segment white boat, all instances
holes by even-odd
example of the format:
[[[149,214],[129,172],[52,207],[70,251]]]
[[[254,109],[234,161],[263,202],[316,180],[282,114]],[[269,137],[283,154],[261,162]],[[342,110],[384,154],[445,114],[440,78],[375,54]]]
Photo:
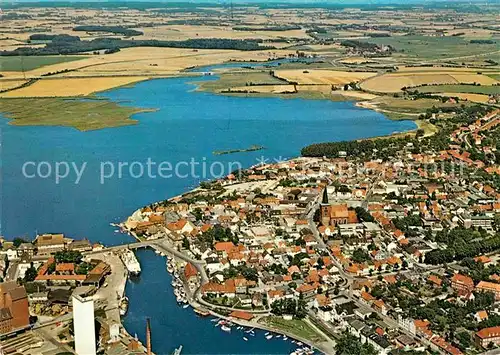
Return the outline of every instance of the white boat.
[[[276,338],[280,338],[281,336],[282,335],[277,335]]]
[[[243,338],[244,341],[248,341],[248,338],[244,337]]]
[[[221,327],[221,331],[222,330],[226,332],[231,332],[231,328],[225,325],[222,325]]]
[[[184,304],[186,305],[183,305],[184,310],[185,309],[189,307],[189,304]]]
[[[302,346],[303,345],[300,341],[298,342],[297,343],[298,346]]]
[[[156,249],[155,248],[155,253],[158,254],[160,254],[160,251]]]
[[[267,335],[266,338],[268,340],[272,339],[273,337],[273,335]]]
[[[264,334],[265,336],[269,335],[269,332],[267,332]]]
[[[135,255],[133,251],[127,249],[122,253],[120,257],[125,266],[130,274],[133,275],[138,275],[141,273],[141,269],[140,264]]]
[[[289,339],[288,338],[285,334],[283,337],[283,341],[284,339],[285,341]]]
[[[173,354],[174,355],[180,355],[183,347],[181,344],[180,347],[176,349],[175,350]]]
[[[119,307],[119,312],[120,316],[125,316],[128,310],[129,301],[127,297],[125,296],[120,300]]]

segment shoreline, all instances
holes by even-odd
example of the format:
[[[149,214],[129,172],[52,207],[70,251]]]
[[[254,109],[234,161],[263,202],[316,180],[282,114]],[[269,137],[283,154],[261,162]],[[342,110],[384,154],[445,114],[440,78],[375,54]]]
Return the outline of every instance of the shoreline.
[[[256,93],[222,92],[208,88],[204,88],[203,85],[208,80],[202,81],[193,81],[189,83],[194,85],[194,89],[188,91],[203,92],[218,95],[246,98],[248,97],[313,100],[326,100],[336,102],[350,102],[356,107],[368,109],[382,113],[388,120],[407,120],[416,122],[417,126],[414,130],[382,136],[369,137],[364,139],[384,138],[410,134],[421,128],[416,119],[406,118],[397,119],[388,114],[391,111],[386,111],[379,108],[365,99],[355,96],[357,95],[344,96],[341,91],[335,93],[327,92],[303,90],[292,93],[272,93],[260,92]],[[80,78],[88,78],[123,77],[140,78],[139,80],[110,87],[102,90],[94,91],[88,94],[80,96],[53,96],[49,97],[37,96],[4,97],[0,96],[0,103],[2,99],[30,100],[53,99],[71,100],[86,99],[100,99],[99,94],[103,94],[110,91],[122,88],[133,88],[139,83],[157,79],[200,78],[204,77],[203,72],[195,70],[200,70],[216,65],[230,65],[234,63],[264,64],[289,59],[285,57],[271,60],[253,61],[249,62],[247,61],[231,60],[220,63],[218,62],[212,64],[188,67],[171,74],[143,75],[122,75],[71,77],[60,77],[56,76],[43,80],[72,80]],[[123,123],[111,124],[102,127],[80,128],[74,125],[63,123],[58,125],[39,123],[15,123],[19,119],[6,117],[10,113],[0,111],[1,114],[10,120],[9,124],[16,126],[58,126],[74,128],[83,132],[97,130],[107,128],[116,128],[129,125],[135,125],[141,122],[133,118],[136,113],[142,113],[155,112],[159,108],[146,108],[122,106],[136,111],[129,114],[127,118]],[[113,100],[107,100],[112,104],[121,105]],[[218,76],[220,72],[215,72],[213,76]],[[408,114],[407,116],[418,116],[415,114]]]

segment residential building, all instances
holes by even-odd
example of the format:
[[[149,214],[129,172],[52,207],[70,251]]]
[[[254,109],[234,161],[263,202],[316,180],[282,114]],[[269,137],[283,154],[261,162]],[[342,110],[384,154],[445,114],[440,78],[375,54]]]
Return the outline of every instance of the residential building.
[[[96,350],[95,326],[94,311],[94,302],[91,297],[87,298],[80,297],[79,295],[73,295],[72,301],[73,307],[74,338],[75,340],[75,351],[77,355],[96,355]]]
[[[24,286],[20,286],[14,281],[0,283],[0,334],[4,334],[9,332],[29,326],[29,306],[25,288]]]
[[[495,326],[497,327],[493,327],[485,328],[475,333],[475,341],[476,345],[480,347],[487,348],[490,343],[492,343],[496,345],[500,344],[500,326]]]

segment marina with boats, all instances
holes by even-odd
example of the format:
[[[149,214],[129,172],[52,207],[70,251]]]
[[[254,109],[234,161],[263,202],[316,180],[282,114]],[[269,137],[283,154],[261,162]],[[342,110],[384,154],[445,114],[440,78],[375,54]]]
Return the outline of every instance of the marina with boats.
[[[219,327],[224,332],[228,333],[232,333],[234,328],[234,334],[241,333],[242,339],[246,342],[255,337],[257,333],[256,332],[255,327],[249,328],[244,326],[238,325],[230,321],[223,319],[217,318],[213,318],[211,321],[215,323],[214,327]],[[290,354],[292,355],[309,355],[315,353],[314,348],[306,346],[301,342],[289,338],[288,336],[280,334],[276,334],[272,332],[267,332],[263,334],[266,340],[276,339],[280,339],[284,341],[289,341],[297,346],[297,349]]]

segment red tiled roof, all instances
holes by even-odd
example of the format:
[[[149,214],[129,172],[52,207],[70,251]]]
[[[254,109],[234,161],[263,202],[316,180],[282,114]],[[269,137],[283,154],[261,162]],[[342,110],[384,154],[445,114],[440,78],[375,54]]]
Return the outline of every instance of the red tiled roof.
[[[488,339],[488,338],[500,336],[500,326],[497,326],[493,327],[485,328],[477,332],[476,335],[477,336],[482,339]]]
[[[246,320],[248,321],[254,318],[254,316],[250,313],[244,311],[240,311],[238,310],[230,313],[230,317]]]
[[[198,273],[197,269],[190,263],[188,263],[184,269],[184,275],[186,279],[188,279],[197,275]]]

